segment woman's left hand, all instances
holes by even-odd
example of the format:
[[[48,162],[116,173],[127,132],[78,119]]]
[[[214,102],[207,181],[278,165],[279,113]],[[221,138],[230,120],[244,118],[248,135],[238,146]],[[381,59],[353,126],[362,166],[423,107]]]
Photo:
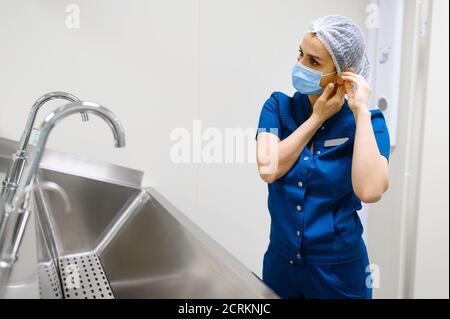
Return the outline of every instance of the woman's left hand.
[[[344,81],[344,85],[348,99],[349,105],[355,115],[359,112],[368,112],[368,103],[369,97],[372,91],[368,84],[363,76],[354,73],[349,71],[340,73],[340,78]],[[355,86],[355,90],[353,90],[353,83]]]

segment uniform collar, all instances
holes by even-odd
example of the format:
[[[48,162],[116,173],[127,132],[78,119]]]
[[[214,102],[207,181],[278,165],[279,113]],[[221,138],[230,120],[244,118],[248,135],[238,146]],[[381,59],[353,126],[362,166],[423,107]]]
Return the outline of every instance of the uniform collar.
[[[295,122],[294,124],[296,128],[298,127],[308,119],[310,115],[309,114],[311,107],[310,102],[307,95],[296,92],[293,97],[293,102],[291,106],[292,107],[291,112],[293,119]],[[351,112],[350,108],[349,108],[347,99],[345,99],[344,104],[340,110],[335,114],[324,122],[323,125],[325,127],[329,127],[333,125],[342,115],[346,113]]]

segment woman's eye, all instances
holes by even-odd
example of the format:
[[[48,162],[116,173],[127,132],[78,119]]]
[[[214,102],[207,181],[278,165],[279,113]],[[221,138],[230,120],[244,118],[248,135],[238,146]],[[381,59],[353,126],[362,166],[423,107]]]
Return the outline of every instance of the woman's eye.
[[[319,63],[313,58],[312,57],[310,61],[312,65],[319,65]]]

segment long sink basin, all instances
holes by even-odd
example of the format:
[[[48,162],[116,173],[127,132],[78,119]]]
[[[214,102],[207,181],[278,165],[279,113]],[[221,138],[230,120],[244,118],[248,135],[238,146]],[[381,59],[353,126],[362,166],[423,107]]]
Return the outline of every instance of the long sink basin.
[[[35,192],[34,215],[36,222],[37,264],[40,298],[279,298],[276,294],[238,260],[192,222],[153,188],[141,188],[136,173],[130,170],[129,174],[110,165],[105,176],[110,176],[112,171],[123,179],[91,178],[80,173],[89,171],[88,166],[92,164],[73,158],[61,160],[61,154],[46,152],[47,156],[43,161],[38,178],[39,183],[50,181],[60,186],[69,197],[70,211],[60,194],[37,188]],[[0,157],[0,172],[9,166],[9,161]],[[69,174],[63,164],[79,168]],[[95,163],[93,171],[105,170],[103,165]]]
[[[72,207],[70,212],[66,213],[64,203],[56,193],[40,193],[36,202],[40,210],[47,210],[54,239],[53,248],[56,252],[63,283],[62,292],[65,298],[113,297],[118,298],[269,298],[277,297],[256,276],[197,227],[159,194],[154,188],[142,189],[109,183],[42,169],[39,180],[51,181],[56,183],[68,192]],[[70,283],[64,282],[73,278],[74,267],[79,272],[81,283],[70,290]]]

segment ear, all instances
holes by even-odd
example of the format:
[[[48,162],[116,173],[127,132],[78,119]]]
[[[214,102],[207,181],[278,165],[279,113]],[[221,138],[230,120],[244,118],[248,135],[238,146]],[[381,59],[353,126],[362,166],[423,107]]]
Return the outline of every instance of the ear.
[[[353,68],[346,68],[341,71],[343,72],[350,72],[355,73],[355,69]],[[344,84],[344,82],[340,76],[340,74],[337,75],[338,78],[337,83],[340,85]]]

